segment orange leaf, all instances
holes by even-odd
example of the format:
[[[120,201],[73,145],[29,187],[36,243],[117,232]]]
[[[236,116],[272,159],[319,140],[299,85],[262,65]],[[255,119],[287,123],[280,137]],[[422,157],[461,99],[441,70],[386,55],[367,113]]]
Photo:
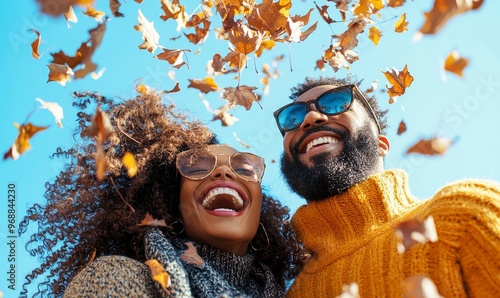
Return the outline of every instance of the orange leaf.
[[[395,232],[396,236],[400,242],[398,244],[397,248],[400,255],[417,243],[424,244],[428,242],[435,242],[438,240],[438,236],[436,230],[433,217],[429,216],[426,220],[411,219],[401,223],[396,227]]]
[[[445,70],[446,70],[455,74],[461,77],[463,77],[463,69],[468,65],[469,61],[468,59],[461,57],[457,50],[453,50],[446,59],[445,62],[444,66]]]
[[[110,3],[109,3],[111,11],[113,15],[113,16],[118,17],[124,17],[124,16],[120,11],[119,13],[119,8],[121,5],[121,3],[117,0],[110,0]]]
[[[41,39],[41,35],[38,30],[33,29],[28,30],[32,32],[33,32],[37,35],[37,39],[31,43],[32,51],[32,55],[35,59],[39,59],[40,57],[39,50],[39,46]]]
[[[451,139],[434,137],[431,139],[424,139],[420,140],[406,151],[406,154],[413,153],[428,155],[444,155],[449,147],[453,142]]]
[[[270,39],[274,40],[285,32],[285,28],[289,11],[288,7],[288,3],[283,5],[278,2],[273,3],[273,0],[263,0],[261,4],[256,5],[247,19],[249,27],[256,29],[260,32],[265,33],[270,35]]]
[[[178,20],[178,19],[182,20],[187,18],[185,11],[184,13],[185,7],[180,5],[179,4],[179,0],[174,0],[171,2],[167,0],[163,0],[161,1],[162,5],[161,8],[165,14],[166,15],[161,15],[160,18],[164,21],[171,19]]]
[[[203,41],[208,37],[208,33],[210,28],[210,21],[202,14],[203,15],[195,14],[197,15],[193,15],[191,19],[186,23],[186,27],[194,27],[195,29],[195,33],[188,34],[184,33],[184,34],[188,39],[190,42],[196,45]]]
[[[80,6],[90,6],[94,5],[94,0],[67,0],[54,2],[53,0],[36,0],[39,4],[42,11],[47,14],[54,16],[58,16],[65,13],[69,11],[69,7],[77,5]]]
[[[399,7],[403,5],[406,0],[388,0],[387,6],[395,8],[395,7]]]
[[[478,9],[483,4],[484,0],[471,1],[453,0],[435,0],[434,5],[431,11],[424,13],[425,18],[426,20],[419,32],[423,34],[432,34],[436,33],[453,17],[468,11]]]
[[[236,51],[245,55],[255,51],[258,49],[262,41],[263,36],[261,32],[253,30],[244,24],[238,23],[238,25],[232,28],[227,33],[228,39],[234,46]]]
[[[86,135],[90,137],[96,137],[96,145],[97,149],[96,156],[96,176],[99,181],[105,178],[105,173],[107,165],[106,156],[102,147],[104,143],[114,131],[109,118],[107,114],[101,110],[99,105],[98,105],[92,121],[91,126],[86,129]]]
[[[96,254],[97,253],[96,250],[94,250],[90,257],[90,258],[86,265],[87,266],[89,265],[95,260]]]
[[[150,269],[153,280],[159,283],[163,290],[168,294],[170,294],[169,290],[167,289],[171,286],[171,282],[169,274],[167,273],[161,263],[155,259],[150,259],[145,262],[145,263]]]
[[[164,51],[162,53],[158,54],[155,58],[166,61],[174,67],[178,69],[185,64],[187,63],[183,61],[184,50],[170,50],[162,47],[160,48]]]
[[[54,102],[46,102],[39,98],[35,99],[42,104],[41,108],[46,109],[53,114],[53,115],[58,126],[61,128],[63,127],[61,120],[64,118],[63,111],[63,109],[58,103]]]
[[[275,47],[276,44],[274,40],[263,40],[260,45],[255,54],[257,56],[255,57],[260,57],[265,49],[270,50],[274,47]]]
[[[406,64],[404,68],[401,72],[395,68],[393,68],[383,73],[387,79],[388,79],[389,83],[393,85],[392,87],[388,88],[387,92],[391,97],[400,96],[404,94],[406,88],[410,86],[414,79],[408,71]]]
[[[325,71],[325,64],[323,59],[320,59],[316,60],[316,65],[314,69],[314,70],[318,69],[322,71]]]
[[[83,14],[90,17],[99,22],[101,22],[103,17],[105,16],[105,13],[101,11],[97,11],[97,10],[90,6],[87,6],[87,9]]]
[[[18,129],[19,133],[16,139],[11,147],[4,155],[4,160],[10,157],[15,160],[22,154],[31,147],[29,142],[31,137],[33,137],[35,134],[48,128],[50,126],[36,126],[30,123],[19,125],[18,123],[14,123],[14,126]]]
[[[137,224],[137,226],[154,226],[165,227],[169,227],[166,223],[164,219],[158,220],[159,219],[155,219],[148,213],[147,212],[144,218],[141,222],[142,223]]]
[[[207,77],[202,80],[196,79],[188,79],[190,83],[187,88],[195,88],[206,94],[210,92],[219,90],[219,88],[215,81],[212,77]]]
[[[145,49],[152,53],[156,50],[159,45],[159,39],[160,37],[154,27],[154,22],[149,22],[145,17],[140,9],[138,11],[138,17],[139,25],[134,25],[134,28],[138,31],[142,33],[142,38],[144,42],[138,47],[141,49]]]
[[[224,90],[222,94],[222,98],[226,99],[232,107],[239,105],[243,106],[246,110],[250,109],[254,101],[258,103],[258,96],[252,91],[257,89],[257,87],[252,87],[243,85],[235,88],[231,87],[224,88]]]
[[[376,45],[378,45],[380,38],[382,35],[381,31],[379,30],[374,26],[372,26],[369,30],[369,34],[368,36],[371,41]]]
[[[437,288],[433,281],[427,277],[423,276],[410,276],[403,281],[404,293],[404,297],[411,298],[438,298],[443,297],[439,293]]]
[[[187,242],[184,244],[188,247],[186,251],[181,255],[181,259],[186,262],[193,265],[200,266],[204,263],[204,260],[198,255],[197,251],[192,242]]]
[[[402,120],[399,124],[397,132],[397,135],[400,135],[406,131],[407,129],[406,123]]]
[[[124,156],[122,158],[122,162],[126,169],[127,169],[129,178],[130,177],[134,177],[137,173],[138,169],[137,168],[137,164],[135,158],[133,154],[129,152],[126,152]]]
[[[51,70],[49,71],[48,80],[47,82],[53,81],[57,82],[63,86],[69,81],[70,81],[70,76],[75,74],[74,73],[71,68],[67,65],[64,65],[52,63],[46,66]]]
[[[406,15],[406,13],[403,13],[399,19],[396,22],[394,26],[395,28],[395,32],[401,33],[408,30],[407,26],[408,24],[409,23],[405,21]]]

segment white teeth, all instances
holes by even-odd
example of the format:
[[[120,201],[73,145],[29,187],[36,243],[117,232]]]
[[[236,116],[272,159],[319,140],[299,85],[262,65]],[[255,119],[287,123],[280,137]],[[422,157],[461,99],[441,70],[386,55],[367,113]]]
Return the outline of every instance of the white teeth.
[[[314,139],[307,144],[306,148],[306,152],[307,152],[313,147],[317,145],[324,144],[331,144],[339,142],[335,138],[328,136],[325,137],[322,137]]]
[[[232,198],[233,204],[234,204],[236,208],[241,208],[243,205],[243,201],[237,191],[231,188],[225,187],[218,187],[209,191],[209,192],[203,200],[202,202],[202,206],[206,208],[208,208],[215,199],[217,195],[223,194],[230,195]]]

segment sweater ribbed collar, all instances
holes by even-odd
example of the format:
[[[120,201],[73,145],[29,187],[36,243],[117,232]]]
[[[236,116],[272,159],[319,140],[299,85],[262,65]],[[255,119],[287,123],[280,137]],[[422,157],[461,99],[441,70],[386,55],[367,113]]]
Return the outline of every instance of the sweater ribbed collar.
[[[388,170],[371,176],[366,180],[350,188],[345,192],[322,201],[309,203],[300,207],[294,215],[292,221],[294,228],[308,250],[314,255],[335,254],[337,259],[357,249],[388,229],[393,227],[395,220],[420,203],[409,191],[406,172],[400,170]]]

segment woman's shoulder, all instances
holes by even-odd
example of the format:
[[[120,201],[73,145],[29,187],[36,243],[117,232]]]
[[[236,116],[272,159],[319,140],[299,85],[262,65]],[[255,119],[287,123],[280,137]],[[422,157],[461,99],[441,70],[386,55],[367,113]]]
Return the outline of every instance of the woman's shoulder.
[[[103,256],[96,259],[80,271],[73,279],[70,283],[65,293],[64,297],[80,297],[84,296],[101,297],[156,297],[156,292],[154,284],[152,280],[149,268],[143,263],[128,257],[115,255]]]

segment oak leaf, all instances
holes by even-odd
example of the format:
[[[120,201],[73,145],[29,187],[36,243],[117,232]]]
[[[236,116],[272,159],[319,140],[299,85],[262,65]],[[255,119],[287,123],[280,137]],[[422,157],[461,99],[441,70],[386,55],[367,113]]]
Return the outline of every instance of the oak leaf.
[[[122,158],[122,163],[125,167],[127,170],[128,176],[130,177],[134,177],[137,173],[138,170],[137,165],[135,158],[133,154],[129,152],[126,152]]]
[[[58,126],[61,128],[63,127],[61,120],[64,118],[63,111],[63,109],[58,103],[54,102],[47,102],[43,101],[40,97],[35,99],[42,105],[41,108],[46,109],[53,114],[53,115]]]
[[[138,31],[142,33],[142,38],[144,42],[138,47],[141,49],[145,49],[152,53],[156,50],[159,45],[159,40],[160,36],[159,35],[154,27],[154,22],[149,22],[145,17],[140,9],[138,11],[138,17],[139,25],[134,25],[134,28]]]
[[[369,29],[369,33],[368,37],[375,45],[379,45],[378,44],[382,35],[381,31],[379,30],[374,26],[373,26]]]
[[[414,79],[408,71],[407,64],[401,72],[394,67],[389,70],[385,72],[382,72],[388,80],[392,87],[388,87],[387,93],[388,93],[390,97],[395,97],[400,96],[404,94],[406,89],[410,86]]]
[[[403,13],[400,17],[396,22],[394,26],[395,30],[395,32],[401,33],[408,30],[408,27],[407,29],[408,22],[404,21],[406,20],[406,13]]]
[[[252,91],[257,89],[257,87],[245,86],[247,85],[242,85],[235,88],[231,87],[225,87],[222,93],[222,98],[226,99],[232,108],[238,105],[244,106],[246,110],[249,110],[254,102],[258,102],[258,96]]]
[[[112,12],[113,16],[118,17],[124,17],[123,13],[119,12],[119,7],[120,9],[121,3],[120,4],[119,0],[110,0],[109,4],[111,12]]]
[[[90,126],[84,133],[89,137],[95,137],[96,141],[96,146],[97,150],[96,155],[96,176],[99,181],[105,178],[105,173],[107,165],[106,157],[104,152],[103,145],[104,143],[114,131],[114,129],[111,124],[109,117],[105,112],[101,110],[99,105],[98,105]]]
[[[15,160],[22,154],[26,151],[31,148],[29,141],[35,134],[48,128],[50,126],[36,126],[30,123],[19,125],[18,123],[14,123],[14,126],[18,129],[19,133],[16,139],[11,147],[8,151],[4,153],[4,160],[10,157]]]
[[[220,87],[216,84],[215,80],[211,77],[207,77],[201,80],[197,79],[188,79],[190,83],[187,88],[193,88],[197,89],[206,94],[213,91],[218,91]]]
[[[41,36],[40,32],[34,29],[30,29],[29,31],[33,32],[37,35],[37,39],[31,43],[32,53],[33,58],[38,59],[40,58],[39,49],[39,45],[41,40]]]
[[[263,35],[258,31],[253,30],[244,24],[238,22],[238,26],[233,27],[227,33],[228,39],[235,48],[235,51],[245,55],[251,53],[255,51],[259,48],[262,41]]]
[[[75,75],[72,69],[67,65],[64,65],[52,63],[47,65],[49,69],[48,82],[52,81],[56,81],[57,82],[63,86],[65,86],[67,82],[69,82],[71,78],[71,75]]]
[[[204,260],[198,255],[197,251],[192,242],[186,242],[185,245],[187,246],[187,250],[181,255],[181,260],[193,265],[200,266],[204,263]]]
[[[155,219],[148,213],[147,212],[144,218],[141,222],[142,223],[137,224],[137,226],[149,226],[166,227],[170,227],[166,224],[165,219],[160,219],[162,220]]]
[[[463,77],[463,69],[468,65],[469,61],[468,59],[461,57],[461,56],[458,51],[454,50],[448,55],[448,56],[445,61],[444,65],[444,69],[447,71],[451,72],[461,77]]]
[[[99,11],[90,6],[87,6],[87,9],[83,14],[94,19],[95,20],[99,22],[101,22],[103,17],[105,16],[105,13],[101,11]]]
[[[36,0],[39,4],[42,11],[47,14],[54,16],[58,16],[65,13],[69,11],[69,6],[90,6],[94,5],[95,0],[67,0],[54,2],[53,0]]]
[[[404,293],[404,297],[411,298],[436,298],[443,297],[439,293],[437,288],[433,281],[428,277],[416,275],[417,276],[411,276],[407,278],[403,281]]]
[[[159,283],[162,289],[168,294],[170,294],[169,290],[168,289],[171,285],[171,280],[169,275],[165,270],[163,266],[158,260],[154,259],[150,259],[145,262],[145,263],[150,269],[153,280]]]
[[[433,7],[429,12],[424,13],[425,19],[426,19],[424,24],[419,30],[420,33],[425,34],[435,34],[453,17],[468,11],[473,10],[480,8],[484,1],[484,0],[467,1],[461,0],[435,0]]]
[[[406,151],[406,154],[413,153],[428,155],[444,155],[449,147],[453,142],[453,140],[446,138],[442,138],[434,137],[430,139],[424,139],[420,140]]]

